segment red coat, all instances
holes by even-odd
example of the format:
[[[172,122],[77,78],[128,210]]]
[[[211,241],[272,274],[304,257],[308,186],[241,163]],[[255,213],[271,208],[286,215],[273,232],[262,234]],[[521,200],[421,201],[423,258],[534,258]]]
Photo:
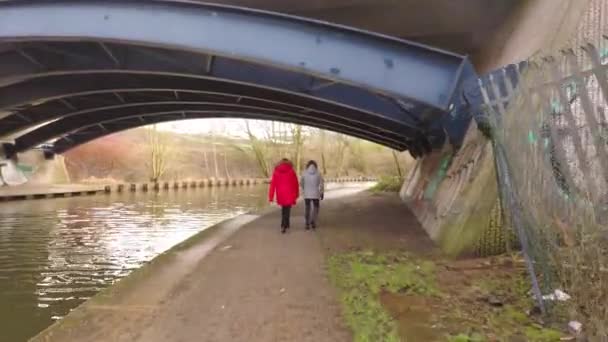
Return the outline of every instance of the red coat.
[[[294,206],[299,196],[299,185],[297,176],[291,164],[287,163],[280,163],[275,169],[273,173],[269,189],[269,201],[273,202],[276,192],[276,200],[278,205],[283,206]]]

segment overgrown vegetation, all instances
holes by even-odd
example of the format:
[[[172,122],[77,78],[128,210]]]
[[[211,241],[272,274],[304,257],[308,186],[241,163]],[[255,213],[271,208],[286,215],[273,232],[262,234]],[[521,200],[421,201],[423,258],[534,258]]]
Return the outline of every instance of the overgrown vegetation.
[[[518,262],[512,263],[510,258],[467,261],[433,261],[417,258],[407,253],[395,251],[384,252],[370,251],[335,254],[329,258],[328,267],[331,280],[339,290],[345,319],[354,334],[354,341],[435,341],[464,342],[491,341],[519,341],[544,342],[559,341],[564,335],[560,331],[545,325],[540,316],[536,316],[525,269]]]

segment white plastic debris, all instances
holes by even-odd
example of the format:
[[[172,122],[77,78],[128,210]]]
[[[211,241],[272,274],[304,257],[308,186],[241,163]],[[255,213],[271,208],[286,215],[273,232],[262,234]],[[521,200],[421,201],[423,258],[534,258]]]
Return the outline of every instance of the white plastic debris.
[[[574,334],[580,334],[581,330],[582,331],[583,324],[577,321],[570,321],[568,325],[568,327],[571,333]]]
[[[556,301],[567,301],[571,299],[571,296],[559,289],[556,289],[553,293],[548,295],[544,295],[543,298],[545,300]]]
[[[558,289],[557,288],[554,293],[557,299],[557,300],[562,301],[567,301],[571,299],[571,296],[564,292]]]
[[[280,293],[283,293],[287,290],[285,288],[281,288],[280,291]]]
[[[221,251],[225,251],[231,249],[232,247],[232,245],[227,245],[223,247],[222,246]]]

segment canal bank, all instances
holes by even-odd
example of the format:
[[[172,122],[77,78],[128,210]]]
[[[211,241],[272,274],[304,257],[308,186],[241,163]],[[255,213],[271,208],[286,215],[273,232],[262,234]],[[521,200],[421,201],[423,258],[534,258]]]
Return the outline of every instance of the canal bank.
[[[66,184],[64,185],[36,185],[6,186],[0,187],[0,202],[5,201],[31,200],[38,199],[44,199],[70,197],[88,196],[92,195],[101,194],[107,192],[104,186],[94,185],[70,184]]]
[[[273,323],[290,324],[301,322],[303,328],[310,329],[307,318],[291,317],[287,320],[280,317],[286,307],[302,305],[307,297],[317,298],[318,305],[315,320],[322,326],[324,322],[340,320],[335,303],[330,303],[331,310],[326,310],[325,303],[334,297],[328,285],[317,289],[317,282],[325,279],[322,269],[323,258],[318,242],[313,233],[295,228],[286,236],[278,234],[276,213],[274,209],[262,209],[260,218],[250,223],[258,215],[246,215],[220,224],[197,235],[160,256],[119,283],[96,296],[34,339],[40,341],[54,341],[131,340],[139,338],[147,341],[157,332],[147,332],[160,322],[169,319],[165,314],[172,312],[171,322],[159,327],[171,334],[173,329],[182,330],[181,324],[200,326],[196,317],[208,317],[208,327],[204,329],[208,334],[210,330],[222,331],[211,327],[224,322],[236,328],[248,317],[257,317],[256,326],[274,330]],[[343,201],[339,198],[361,191],[365,186],[358,185],[329,191],[323,209],[330,210],[331,203]],[[184,306],[183,301],[196,305],[192,308],[209,311],[186,314],[172,311]],[[291,294],[298,293],[292,302],[274,303],[275,295],[286,295],[288,287]],[[293,269],[293,264],[298,266],[300,277],[292,277],[289,271]],[[299,209],[294,216],[294,227],[303,219]],[[258,292],[268,296],[268,304],[256,299]],[[220,245],[218,245],[240,227],[244,229]],[[171,337],[161,334],[165,340],[179,340],[179,333]],[[204,340],[203,336],[192,335],[184,340]],[[310,285],[298,289],[296,285],[300,280]],[[241,311],[239,303],[245,304],[248,309]],[[265,311],[266,315],[255,314],[257,310]],[[290,328],[295,334],[302,331]],[[333,329],[330,324],[323,331]],[[201,284],[197,276],[204,277]],[[335,312],[330,318],[327,312]],[[222,299],[229,299],[220,305]],[[210,340],[216,340],[209,334]]]
[[[197,189],[218,187],[222,188],[231,187],[243,187],[256,186],[269,183],[268,179],[253,179],[209,179],[147,183],[119,183],[110,185],[100,184],[77,184],[73,183],[59,184],[26,184],[14,186],[0,186],[0,202],[58,198],[88,196],[100,194],[123,193],[129,192],[134,193],[160,192]],[[333,186],[354,183],[368,183],[378,181],[372,177],[353,177],[351,178],[329,178],[325,180],[325,184]]]

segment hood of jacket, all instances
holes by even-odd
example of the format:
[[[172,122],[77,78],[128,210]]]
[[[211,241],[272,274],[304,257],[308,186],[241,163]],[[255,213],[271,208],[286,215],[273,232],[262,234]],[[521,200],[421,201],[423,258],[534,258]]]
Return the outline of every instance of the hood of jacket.
[[[275,171],[279,173],[287,173],[293,170],[291,164],[287,163],[283,162],[285,163],[282,163],[277,166],[276,165]]]
[[[318,173],[318,169],[312,165],[311,165],[306,169],[306,173],[310,174],[311,175],[319,174]]]

